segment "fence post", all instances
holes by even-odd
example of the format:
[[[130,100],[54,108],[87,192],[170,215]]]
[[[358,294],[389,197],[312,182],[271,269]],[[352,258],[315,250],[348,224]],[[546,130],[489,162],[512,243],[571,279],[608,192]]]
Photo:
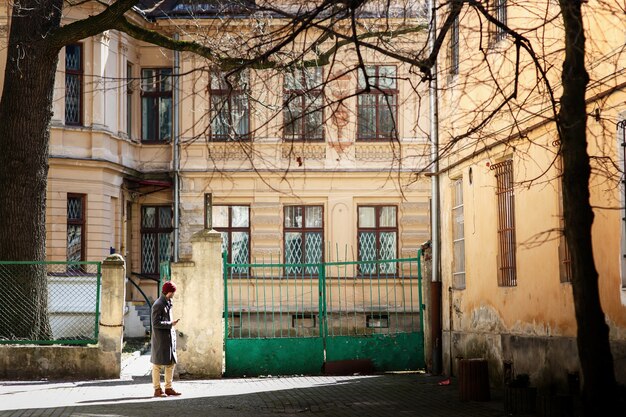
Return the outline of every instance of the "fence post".
[[[102,265],[101,294],[100,312],[98,342],[100,349],[105,356],[101,362],[103,368],[101,377],[115,378],[119,378],[121,370],[121,355],[123,339],[123,322],[125,298],[125,263],[123,258],[118,254],[109,256],[105,259]]]
[[[223,325],[224,289],[222,254],[222,240],[220,232],[204,229],[194,234],[191,239],[192,247],[192,262],[171,263],[171,280],[177,284],[177,290],[173,299],[174,307],[174,318],[181,318],[176,328],[178,332],[177,344],[178,364],[176,368],[179,374],[187,374],[199,377],[218,378],[222,376],[223,361],[224,329]]]

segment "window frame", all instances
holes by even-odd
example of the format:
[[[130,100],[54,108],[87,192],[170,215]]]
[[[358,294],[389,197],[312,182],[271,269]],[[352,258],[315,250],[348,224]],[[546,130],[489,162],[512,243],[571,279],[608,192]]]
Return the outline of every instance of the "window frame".
[[[252,137],[250,124],[251,120],[251,112],[249,96],[250,87],[249,84],[249,73],[246,72],[244,76],[247,77],[244,88],[240,88],[240,83],[228,85],[224,79],[222,72],[211,72],[209,75],[209,84],[207,89],[209,97],[210,112],[209,131],[209,141],[214,142],[243,142],[250,141]],[[227,103],[228,118],[232,123],[233,105],[233,100],[239,96],[245,97],[246,109],[245,119],[246,121],[247,131],[243,134],[231,135],[233,129],[229,129],[229,133],[225,135],[220,134],[218,135],[213,132],[214,128],[213,124],[218,120],[218,116],[224,109],[223,103]],[[223,97],[218,103],[222,104],[218,110],[214,108],[214,97]],[[214,89],[213,82],[214,77],[219,82],[219,87]]]
[[[69,210],[67,211],[66,216],[66,260],[70,261],[68,254],[69,248],[67,240],[67,234],[69,231],[69,226],[81,226],[81,239],[80,246],[81,254],[80,259],[76,262],[82,262],[86,260],[86,228],[87,224],[86,219],[86,200],[87,202],[86,194],[74,193],[67,193],[67,202],[69,206],[69,199],[79,199],[81,202],[81,219],[73,219],[69,217]]]
[[[619,164],[622,168],[622,174],[620,180],[620,202],[622,207],[623,207],[621,219],[621,238],[620,261],[621,273],[621,287],[622,291],[626,290],[626,111],[620,114],[619,120],[616,124],[616,128]]]
[[[448,53],[449,55],[449,75],[454,76],[459,75],[459,69],[460,61],[459,57],[460,49],[460,17],[456,16],[454,20],[450,29],[450,40]]]
[[[301,233],[302,237],[302,250],[300,262],[297,263],[305,264],[307,251],[306,244],[306,233],[321,233],[321,257],[320,262],[324,262],[325,256],[324,243],[325,245],[325,237],[324,228],[325,230],[324,208],[324,204],[288,204],[283,206],[283,221],[282,219],[283,231],[282,235],[283,241],[283,251],[285,258],[283,263],[287,264],[287,233]],[[302,208],[302,227],[286,227],[286,212],[288,208]],[[306,208],[321,208],[321,227],[306,227]],[[297,276],[314,277],[318,276],[318,272],[316,268],[315,273],[306,272],[306,268],[300,272],[287,272],[287,266],[284,266],[283,271],[285,276]]]
[[[452,252],[453,256],[452,281],[452,285],[454,289],[466,289],[466,260],[467,258],[465,254],[465,231],[464,224],[465,220],[464,203],[464,194],[463,177],[452,180],[452,200],[451,213],[452,219],[451,223],[452,227]],[[462,254],[463,258],[462,263],[463,267],[462,271],[458,270],[459,260],[457,259],[456,252],[457,245],[462,248]],[[457,228],[459,223],[457,220],[458,216],[458,212],[460,212],[462,216],[463,227],[462,230],[462,237],[457,237]]]
[[[366,86],[359,85],[362,73],[360,71],[357,82],[358,86],[357,99],[357,125],[356,140],[359,142],[383,142],[395,140],[399,137],[398,122],[398,103],[399,99],[398,78],[398,69],[397,65],[391,65],[382,64],[378,65],[367,65],[366,68],[375,68],[374,76],[369,76],[371,91],[365,91]],[[364,106],[361,100],[367,96],[371,96],[376,99],[374,107],[375,111],[374,119],[375,129],[373,136],[363,136],[361,118],[361,110],[365,107],[373,107],[371,106]],[[392,79],[394,80],[395,88],[380,88],[378,79],[383,78],[391,78],[389,77],[380,77],[380,70],[384,67],[394,67],[394,75]],[[382,106],[387,107],[392,116],[393,127],[389,135],[381,129],[381,110]],[[395,103],[391,104],[386,100],[381,104],[378,100],[385,97],[393,97]],[[372,79],[375,83],[370,83]]]
[[[174,70],[170,67],[141,67],[140,87],[141,95],[141,142],[144,144],[166,144],[171,142],[173,133],[172,119],[173,115],[173,84],[172,79]],[[144,98],[151,98],[157,100],[158,104],[163,99],[169,99],[171,103],[170,108],[170,129],[169,136],[165,138],[148,138],[144,137],[144,124],[148,122],[144,118]],[[156,71],[154,84],[156,87],[154,91],[147,91],[144,87],[144,80],[149,78],[143,75],[145,71]],[[158,110],[158,106],[155,107],[154,124],[152,127],[159,137],[160,135],[160,114]],[[164,71],[169,71],[169,90],[161,90],[160,87],[163,83],[163,79],[168,77],[168,75],[163,76]]]
[[[505,287],[513,287],[517,286],[517,250],[516,233],[515,210],[514,175],[512,159],[508,159],[496,164],[491,165],[490,169],[495,171],[496,183],[497,216],[498,268],[498,286]]]
[[[361,243],[360,234],[363,232],[370,232],[374,231],[376,248],[375,247],[376,260],[382,260],[379,258],[380,248],[380,235],[384,232],[395,232],[395,259],[398,259],[399,247],[399,208],[397,204],[357,204],[357,261],[361,262]],[[369,227],[361,226],[359,210],[362,208],[375,208],[375,225],[373,228]],[[386,207],[391,207],[395,208],[395,227],[384,226],[380,226],[380,211]],[[390,276],[395,274],[395,272],[388,273],[380,272],[380,264],[376,262],[376,271],[372,273],[363,272],[360,265],[357,269],[357,274],[359,277],[375,275],[384,276]]]
[[[213,219],[213,229],[221,233],[227,233],[228,239],[227,262],[232,264],[232,246],[233,242],[232,237],[233,232],[248,232],[247,253],[247,263],[250,264],[251,254],[251,213],[249,204],[214,204],[213,209],[217,207],[228,207],[228,226],[225,227],[221,226],[216,226]],[[233,217],[232,213],[233,207],[248,207],[248,226],[244,227],[233,227],[232,224]],[[247,272],[238,271],[236,274],[231,274],[234,276],[243,275],[250,276],[250,267],[246,268]],[[215,214],[215,209],[211,212]]]
[[[173,223],[173,209],[171,205],[165,204],[157,205],[159,204],[144,204],[140,206],[140,253],[141,257],[140,261],[141,269],[141,273],[148,276],[160,276],[160,265],[161,261],[160,256],[160,242],[158,238],[159,234],[168,233],[170,234],[170,246],[173,243],[172,234],[174,230],[173,224],[169,227],[160,227],[160,209],[165,207],[170,209],[170,218]],[[156,271],[154,272],[144,270],[144,257],[143,238],[145,234],[155,234],[157,237],[155,241],[156,262],[155,265]],[[155,227],[150,228],[148,227],[144,227],[144,208],[155,208]]]
[[[508,15],[508,0],[491,0],[492,2],[493,13],[492,14],[495,19],[504,25],[507,25]],[[492,45],[494,45],[505,39],[507,35],[506,31],[500,27],[491,22],[490,27],[490,40]]]
[[[83,118],[84,108],[84,52],[83,43],[73,43],[65,46],[65,102],[64,116],[65,120],[65,125],[72,126],[82,126],[84,122]],[[68,77],[76,77],[78,80],[78,91],[77,95],[78,103],[78,121],[68,121],[67,99],[68,95]],[[77,47],[80,54],[80,59],[78,63],[79,67],[78,69],[68,69],[67,62],[67,47]]]
[[[311,67],[309,68],[298,68],[291,73],[295,81],[298,73],[298,82],[304,88],[287,88],[287,73],[283,78],[283,140],[294,142],[325,142],[324,125],[324,109],[323,102],[324,98],[323,89],[323,77],[324,75],[322,67]],[[312,137],[307,135],[307,118],[321,113],[320,135]],[[299,101],[298,109],[301,110],[300,117],[291,119],[291,123],[286,119],[289,113],[289,105],[296,101]],[[314,77],[316,81],[319,79],[319,84],[312,86],[312,88],[308,88],[306,70],[314,69],[317,73]],[[288,124],[299,125],[300,133],[289,137],[286,132]],[[314,102],[319,98],[321,105],[318,109],[314,107]]]
[[[126,132],[129,139],[132,139],[133,105],[133,96],[135,89],[135,85],[133,77],[133,73],[134,67],[133,63],[127,60],[126,63]]]

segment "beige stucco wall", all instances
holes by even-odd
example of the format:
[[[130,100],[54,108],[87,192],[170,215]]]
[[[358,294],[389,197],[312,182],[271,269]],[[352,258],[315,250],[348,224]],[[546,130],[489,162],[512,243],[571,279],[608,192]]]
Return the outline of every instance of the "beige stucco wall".
[[[560,227],[558,153],[557,135],[552,124],[544,122],[551,114],[544,87],[537,89],[536,73],[529,65],[528,57],[522,57],[518,97],[484,129],[457,144],[443,160],[441,182],[442,219],[443,341],[444,369],[456,373],[456,357],[487,357],[490,361],[491,383],[502,384],[503,361],[512,361],[514,373],[530,373],[531,382],[539,386],[554,384],[564,391],[567,385],[567,372],[578,372],[576,332],[571,283],[560,283],[559,261]],[[590,81],[588,112],[593,115],[598,108],[599,119],[588,118],[588,143],[594,169],[590,188],[595,217],[593,229],[594,259],[598,270],[601,302],[610,331],[617,380],[626,381],[624,354],[626,350],[626,299],[620,263],[623,208],[619,190],[623,167],[616,152],[621,150],[617,142],[615,127],[625,109],[624,66],[623,41],[626,31],[619,11],[612,13],[591,2],[584,5],[587,30]],[[461,134],[479,121],[505,97],[488,88],[487,62],[506,93],[512,91],[514,74],[503,54],[514,54],[509,38],[482,54],[466,55],[477,48],[476,21],[466,15],[461,25],[461,52],[460,75],[445,79],[441,96],[442,130],[448,134]],[[512,157],[514,177],[517,286],[500,288],[497,281],[498,251],[496,179],[490,165]],[[466,289],[447,289],[453,287],[452,181],[463,178]],[[560,72],[562,60],[562,33],[557,18],[553,24],[541,25],[538,30],[524,33],[550,64],[548,76],[558,98],[560,94]],[[556,4],[534,3],[508,7],[509,24],[513,27],[533,27],[531,8],[556,13]],[[510,125],[514,114],[518,125]],[[497,98],[482,107],[489,97]]]

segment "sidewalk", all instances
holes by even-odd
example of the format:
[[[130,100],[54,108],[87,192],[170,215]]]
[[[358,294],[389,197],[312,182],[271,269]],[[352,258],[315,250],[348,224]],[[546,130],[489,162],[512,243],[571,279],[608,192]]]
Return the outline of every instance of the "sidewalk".
[[[362,376],[308,376],[175,381],[174,388],[184,394],[180,397],[156,399],[151,396],[153,391],[149,375],[149,354],[132,357],[123,364],[122,378],[115,380],[67,382],[0,381],[0,416],[70,416],[74,417],[101,416],[192,416],[247,417],[268,415],[295,416],[315,415],[329,417],[429,416],[500,417],[505,416],[501,394],[492,391],[492,400],[488,402],[459,402],[458,388],[453,378],[450,385],[437,385],[444,378],[415,373],[406,373]]]

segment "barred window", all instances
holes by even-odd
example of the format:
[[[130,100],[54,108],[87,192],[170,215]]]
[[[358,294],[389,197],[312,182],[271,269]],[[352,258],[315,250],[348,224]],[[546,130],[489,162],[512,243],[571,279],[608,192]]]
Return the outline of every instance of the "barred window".
[[[454,75],[458,75],[459,71],[459,16],[457,16],[454,21],[450,29],[449,57],[449,74]]]
[[[300,264],[304,263],[308,264],[319,263],[323,261],[324,234],[323,233],[323,206],[285,206],[284,211],[284,242],[285,264]],[[285,268],[285,274],[298,274],[317,275],[318,271],[317,267],[307,267],[305,271],[299,266],[289,266]]]
[[[67,261],[85,261],[85,225],[86,227],[85,204],[86,196],[83,194],[67,194],[67,240],[66,257]]]
[[[322,68],[317,67],[297,69],[284,75],[284,106],[283,115],[284,127],[283,132],[285,140],[306,141],[323,141],[323,125]]]
[[[215,230],[220,232],[222,236],[222,251],[227,251],[227,259],[229,263],[236,264],[250,264],[250,210],[249,206],[237,205],[214,205],[212,209],[212,224]],[[244,267],[235,267],[232,272],[239,274],[248,274],[250,268]]]
[[[452,218],[453,240],[453,287],[457,289],[464,289],[466,285],[465,278],[465,250],[464,227],[464,211],[463,188],[463,178],[453,181],[452,206]]]
[[[498,283],[501,286],[516,286],[516,245],[515,222],[513,169],[512,160],[508,160],[492,165],[490,169],[495,170],[497,185],[496,192],[498,207]]]
[[[250,140],[250,125],[249,88],[248,73],[244,72],[235,77],[231,77],[227,80],[221,73],[212,73],[210,77],[210,84],[209,89],[211,110],[210,135],[211,140],[216,141],[223,141],[246,140]]]
[[[396,70],[396,66],[379,65],[381,66],[366,66],[367,81],[362,71],[359,71],[358,80],[359,93],[357,102],[358,106],[357,119],[357,140],[391,140],[397,137],[397,104],[398,96]],[[369,85],[370,91],[364,91]]]
[[[172,233],[173,229],[172,224],[172,208],[169,206],[142,206],[141,211],[141,254],[142,258],[141,267],[143,274],[152,275],[159,275],[159,267],[161,262],[170,261],[172,253]]]
[[[565,236],[565,222],[563,208],[563,195],[561,178],[558,179],[559,221],[559,228],[561,232],[559,238],[558,253],[560,282],[565,283],[571,283],[572,277],[572,271],[571,258],[568,245]],[[562,159],[557,160],[557,168],[562,174]]]
[[[358,223],[357,227],[358,253],[358,261],[375,261],[396,259],[398,250],[397,245],[398,230],[397,221],[397,206],[358,206]],[[392,274],[396,272],[396,262],[382,263],[373,262],[359,265],[359,274],[363,275],[368,274]]]
[[[65,47],[65,123],[68,125],[82,125],[83,102],[82,98],[83,90],[83,61],[82,44],[70,44]]]
[[[621,198],[621,205],[623,208],[621,219],[621,270],[622,288],[626,290],[626,114],[622,113],[622,120],[617,123],[617,135],[619,150],[618,152],[622,170],[620,182]]]
[[[496,20],[504,25],[507,25],[507,0],[493,0],[493,10],[492,14]],[[491,24],[490,29],[491,35],[491,39],[492,43],[496,43],[502,40],[506,37],[506,31],[501,27],[495,24]]]
[[[141,86],[142,108],[142,142],[155,142],[160,143],[170,141],[172,133],[172,69],[168,68],[149,68],[142,69]]]

